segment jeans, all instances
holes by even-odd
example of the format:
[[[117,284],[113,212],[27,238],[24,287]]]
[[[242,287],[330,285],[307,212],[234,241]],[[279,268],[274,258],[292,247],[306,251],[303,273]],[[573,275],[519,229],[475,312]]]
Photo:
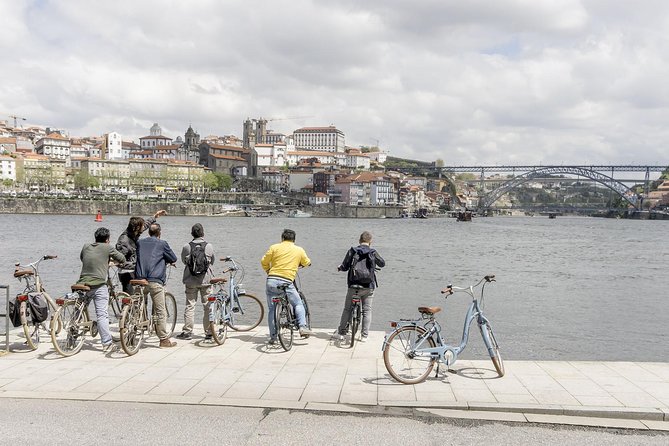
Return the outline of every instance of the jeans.
[[[108,305],[109,303],[109,293],[107,285],[105,284],[96,287],[92,287],[86,294],[86,298],[90,298],[93,300],[96,314],[98,332],[99,332],[102,344],[107,345],[112,342],[112,338],[109,327]]]
[[[289,301],[294,310],[295,315],[297,319],[299,327],[304,327],[306,324],[305,310],[300,297],[293,283],[285,279],[281,279],[270,277],[268,277],[266,283],[266,291],[268,311],[268,322],[271,339],[276,339],[277,335],[275,324],[275,305],[272,299],[281,295],[284,292],[277,288],[279,285],[290,284],[286,291]]]
[[[373,288],[365,288],[359,289],[353,288],[349,288],[345,299],[345,303],[340,322],[338,332],[341,335],[345,335],[348,331],[349,327],[348,326],[352,308],[352,304],[351,299],[356,296],[361,299],[362,313],[361,336],[365,337],[368,336],[369,328],[371,324],[373,296],[374,290]]]
[[[186,306],[184,310],[184,323],[182,331],[186,333],[192,333],[194,324],[194,315],[198,294],[200,295],[200,300],[204,305],[203,319],[202,321],[205,334],[209,334],[209,305],[207,305],[207,297],[210,291],[210,285],[204,285],[196,286],[186,285],[185,289],[186,301]]]
[[[152,317],[155,324],[156,334],[161,341],[168,338],[168,334],[166,328],[166,320],[167,314],[165,300],[164,284],[149,282],[149,285],[145,286],[144,293],[150,294],[152,301]]]

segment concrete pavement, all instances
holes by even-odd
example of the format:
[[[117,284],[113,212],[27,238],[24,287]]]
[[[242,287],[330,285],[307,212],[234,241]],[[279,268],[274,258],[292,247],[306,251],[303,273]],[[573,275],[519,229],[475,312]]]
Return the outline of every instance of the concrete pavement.
[[[481,419],[502,421],[584,425],[636,429],[669,430],[669,363],[542,361],[505,361],[506,376],[498,378],[490,360],[458,360],[453,369],[416,386],[396,383],[386,372],[381,353],[384,332],[372,332],[367,343],[357,343],[352,350],[332,338],[333,330],[319,330],[308,340],[297,339],[291,351],[266,346],[267,327],[247,333],[230,332],[224,345],[216,346],[196,337],[191,341],[179,341],[175,349],[159,349],[157,337],[149,338],[137,355],[128,358],[122,351],[104,354],[97,338],[88,341],[81,353],[65,359],[55,352],[47,335],[37,352],[22,351],[21,332],[14,330],[10,341],[13,352],[0,358],[0,398],[36,398],[256,407],[358,413],[378,413],[414,416]],[[201,326],[194,333],[202,333]]]

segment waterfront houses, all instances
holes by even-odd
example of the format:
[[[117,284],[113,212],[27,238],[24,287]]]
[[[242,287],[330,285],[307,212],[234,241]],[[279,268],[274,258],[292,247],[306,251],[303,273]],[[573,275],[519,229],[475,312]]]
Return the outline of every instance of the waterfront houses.
[[[35,153],[46,156],[50,158],[55,158],[69,161],[70,155],[70,147],[71,143],[69,138],[62,136],[60,133],[54,132],[46,136],[39,139],[35,145]]]
[[[16,160],[10,156],[0,155],[0,180],[4,181],[7,180],[14,182],[16,181]]]
[[[397,202],[397,193],[396,182],[389,176],[382,172],[364,172],[342,177],[336,180],[335,185],[335,191],[338,196],[339,201],[349,205],[381,205]]]
[[[345,146],[345,134],[334,126],[328,126],[326,127],[303,127],[293,132],[294,143],[297,150],[310,150],[326,152],[344,152]]]

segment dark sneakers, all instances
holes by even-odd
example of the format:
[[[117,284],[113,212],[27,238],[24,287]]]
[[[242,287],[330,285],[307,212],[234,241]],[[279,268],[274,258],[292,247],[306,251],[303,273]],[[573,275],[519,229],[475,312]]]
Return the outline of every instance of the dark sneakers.
[[[177,339],[187,340],[191,340],[192,338],[192,333],[188,332],[183,332],[176,336]]]

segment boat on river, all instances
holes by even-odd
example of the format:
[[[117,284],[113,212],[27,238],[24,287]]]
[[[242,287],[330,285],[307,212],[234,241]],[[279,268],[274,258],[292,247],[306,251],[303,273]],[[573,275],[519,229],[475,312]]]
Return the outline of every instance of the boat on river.
[[[312,214],[298,209],[293,209],[288,212],[288,217],[295,218],[308,218],[312,216]]]

